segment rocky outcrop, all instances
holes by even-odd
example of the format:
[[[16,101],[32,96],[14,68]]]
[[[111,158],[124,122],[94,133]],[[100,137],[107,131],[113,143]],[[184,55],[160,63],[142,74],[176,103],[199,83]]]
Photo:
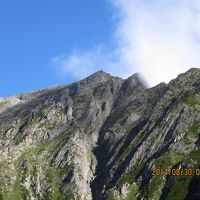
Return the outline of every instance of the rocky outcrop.
[[[102,200],[111,199],[156,199],[199,199],[200,193],[196,190],[199,186],[198,176],[194,173],[190,176],[165,174],[170,171],[180,172],[180,169],[192,169],[193,172],[200,167],[199,152],[200,141],[199,137],[200,125],[200,69],[192,69],[179,76],[168,84],[162,83],[152,88],[147,88],[137,73],[125,80],[118,77],[114,77],[102,71],[98,72],[79,82],[64,86],[55,87],[35,92],[19,95],[10,99],[0,99],[0,199],[31,199],[35,200],[58,199]],[[167,169],[164,175],[161,171],[160,176],[153,176],[154,169],[162,170]]]

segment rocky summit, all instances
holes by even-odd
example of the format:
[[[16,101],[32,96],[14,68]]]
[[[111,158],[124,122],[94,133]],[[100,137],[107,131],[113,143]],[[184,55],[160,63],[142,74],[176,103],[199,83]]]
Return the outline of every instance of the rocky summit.
[[[69,85],[50,88],[36,92],[21,94],[15,97],[0,100],[0,200],[166,200],[200,200],[200,69],[192,68],[167,84],[163,83],[151,88],[147,88],[137,73],[125,80],[118,77],[114,77],[102,71],[97,72],[83,80]]]

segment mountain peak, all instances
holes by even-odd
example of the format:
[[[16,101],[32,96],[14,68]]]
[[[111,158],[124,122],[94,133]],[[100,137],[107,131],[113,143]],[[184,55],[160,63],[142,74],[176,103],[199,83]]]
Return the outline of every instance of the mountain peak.
[[[127,80],[133,82],[142,82],[143,84],[143,79],[139,73],[134,73],[134,74],[128,77]]]
[[[105,72],[106,71],[100,70],[94,73],[95,74],[109,74]]]
[[[137,87],[144,88],[145,90],[146,86],[145,82],[139,73],[134,73],[134,74],[127,78],[124,82],[125,88],[123,89],[127,88],[125,89],[128,90],[126,89],[131,90],[131,88],[133,88]]]
[[[179,74],[176,78],[170,81],[169,85],[179,85],[183,89],[187,89],[187,87],[189,87],[193,86],[194,83],[199,82],[200,78],[200,69],[198,68],[192,68],[190,69],[184,73]]]
[[[200,73],[200,68],[191,68],[187,71],[185,72],[187,73]]]
[[[101,71],[98,71],[89,76],[79,82],[82,83],[80,84],[92,86],[102,82],[108,81],[110,79],[115,78],[120,81],[124,80],[123,79],[118,77],[115,77],[111,75],[110,74],[103,71],[103,70],[99,70]]]
[[[109,78],[107,77],[113,77],[108,73],[104,72],[103,70],[100,70],[96,72],[89,76],[88,75],[88,79],[90,77],[101,77],[101,78],[105,77]]]
[[[177,78],[184,78],[182,77],[186,78],[185,77],[195,76],[193,75],[198,76],[200,75],[200,68],[190,68],[190,69],[183,73],[179,74]]]

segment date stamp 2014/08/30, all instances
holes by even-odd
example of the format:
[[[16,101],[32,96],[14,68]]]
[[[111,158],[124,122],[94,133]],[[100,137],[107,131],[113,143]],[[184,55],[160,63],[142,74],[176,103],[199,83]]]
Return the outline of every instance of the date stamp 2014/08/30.
[[[180,168],[174,169],[176,168],[171,169],[165,168],[154,168],[152,171],[152,176],[194,176],[192,175],[200,176],[200,169],[184,168]]]

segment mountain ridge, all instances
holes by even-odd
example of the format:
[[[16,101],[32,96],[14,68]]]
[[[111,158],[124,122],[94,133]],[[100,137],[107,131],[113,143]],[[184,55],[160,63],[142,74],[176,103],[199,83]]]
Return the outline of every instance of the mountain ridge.
[[[195,188],[199,186],[199,176],[189,176],[153,176],[152,171],[156,168],[165,169],[190,168],[194,170],[200,166],[199,154],[200,108],[200,69],[194,68],[182,74],[168,83],[161,83],[156,86],[149,88],[145,85],[137,73],[126,79],[112,76],[102,71],[97,72],[87,78],[72,84],[43,90],[36,92],[18,95],[19,102],[13,106],[9,101],[3,111],[0,110],[0,168],[0,199],[32,199],[36,200],[43,199],[52,199],[109,200],[116,199],[121,200],[128,199],[164,199],[177,200],[198,198],[200,194]],[[178,189],[180,193],[175,192]]]

